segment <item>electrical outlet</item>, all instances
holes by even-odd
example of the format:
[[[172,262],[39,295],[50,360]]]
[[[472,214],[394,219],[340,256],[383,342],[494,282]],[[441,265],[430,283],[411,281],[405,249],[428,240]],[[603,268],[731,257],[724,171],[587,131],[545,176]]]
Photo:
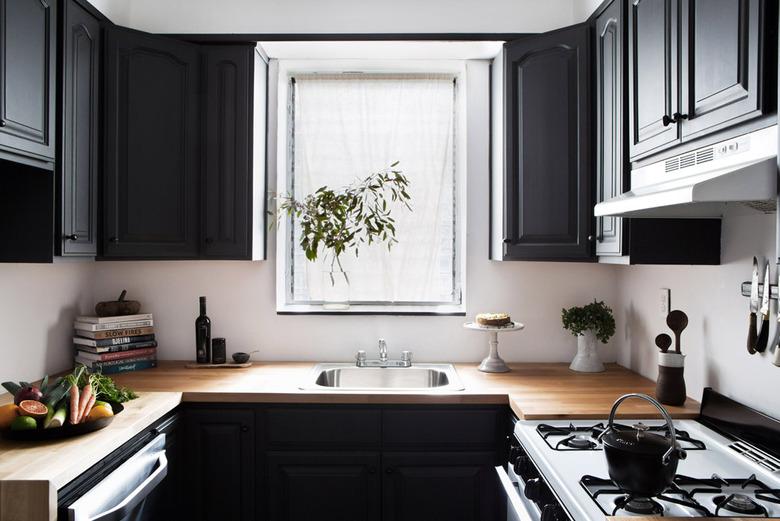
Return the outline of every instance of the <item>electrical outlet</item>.
[[[671,309],[670,300],[670,294],[671,292],[669,288],[661,288],[659,293],[660,301],[660,311],[664,319],[668,315]]]

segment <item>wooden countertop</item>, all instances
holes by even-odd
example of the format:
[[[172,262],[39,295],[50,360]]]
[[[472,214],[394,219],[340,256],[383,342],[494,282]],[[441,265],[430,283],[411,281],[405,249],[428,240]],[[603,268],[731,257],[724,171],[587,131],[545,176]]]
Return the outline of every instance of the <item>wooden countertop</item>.
[[[637,392],[654,395],[654,382],[616,364],[608,364],[604,373],[586,374],[570,371],[567,364],[510,364],[512,372],[500,374],[489,374],[478,371],[475,364],[454,364],[466,390],[448,394],[426,393],[303,391],[297,387],[306,380],[314,363],[309,362],[257,363],[247,369],[187,369],[184,362],[164,361],[155,369],[117,375],[115,379],[122,385],[141,391],[180,391],[184,402],[194,402],[393,404],[508,404],[520,419],[603,419],[608,416],[613,403],[622,393]],[[659,418],[656,410],[647,402],[629,399],[618,411],[620,418]],[[696,418],[699,413],[699,403],[689,398],[683,407],[667,407],[675,418]]]
[[[501,374],[480,373],[474,364],[456,364],[457,371],[465,387],[464,391],[447,394],[423,393],[303,391],[297,388],[309,375],[313,362],[258,363],[247,369],[186,369],[185,362],[162,361],[157,368],[114,376],[116,381],[137,391],[140,398],[127,404],[124,412],[106,429],[77,438],[35,444],[0,440],[0,521],[39,521],[56,519],[56,491],[72,480],[182,402],[294,403],[343,404],[508,404],[520,419],[605,419],[613,403],[621,395],[630,392],[654,394],[655,383],[616,364],[609,364],[605,373],[591,374],[574,373],[564,364],[510,364],[513,372]],[[619,410],[619,417],[645,418],[658,417],[654,408],[644,401],[628,400]],[[699,412],[699,403],[689,399],[683,407],[668,407],[669,411],[675,418],[695,418]],[[11,397],[0,394],[0,403],[6,403]]]

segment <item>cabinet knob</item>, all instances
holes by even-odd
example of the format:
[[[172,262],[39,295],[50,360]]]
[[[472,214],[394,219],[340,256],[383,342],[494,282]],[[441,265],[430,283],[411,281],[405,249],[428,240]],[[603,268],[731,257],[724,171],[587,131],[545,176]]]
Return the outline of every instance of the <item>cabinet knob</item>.
[[[600,235],[589,235],[587,239],[591,242],[595,242],[599,241],[599,242],[603,240],[603,237]]]
[[[78,235],[74,233],[74,234],[65,235],[64,238],[67,240],[73,241],[77,241],[79,238],[79,236]]]
[[[6,121],[4,119],[0,119],[0,127],[5,127],[6,125]]]
[[[212,244],[214,242],[212,237],[206,237],[205,239],[205,243],[208,244]]]
[[[241,429],[240,427],[241,432],[248,432],[249,430],[249,429],[248,425],[241,425]]]
[[[682,120],[686,120],[690,118],[689,117],[688,114],[682,114],[678,112],[676,112],[673,116],[673,122],[678,122]]]
[[[664,127],[666,127],[675,122],[675,120],[671,117],[665,114],[662,118],[662,123]]]
[[[114,243],[119,243],[119,238],[115,236],[113,236],[109,238],[109,242]]]
[[[388,474],[392,474],[394,471],[395,470],[391,467],[388,467],[385,472]]]
[[[371,474],[376,474],[376,468],[372,466],[368,468],[368,473]]]

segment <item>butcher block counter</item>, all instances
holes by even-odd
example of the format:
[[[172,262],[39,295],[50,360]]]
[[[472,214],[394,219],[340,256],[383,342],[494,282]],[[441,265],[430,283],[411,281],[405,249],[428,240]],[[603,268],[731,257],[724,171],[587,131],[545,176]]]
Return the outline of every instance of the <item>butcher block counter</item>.
[[[466,390],[448,394],[375,392],[303,391],[298,388],[309,377],[314,363],[257,363],[245,369],[187,369],[184,362],[162,361],[157,368],[114,376],[117,382],[138,392],[139,398],[126,404],[125,410],[105,429],[81,437],[42,443],[29,443],[0,440],[0,521],[39,521],[56,519],[57,490],[62,487],[183,402],[361,404],[507,404],[520,419],[605,419],[618,396],[631,392],[654,394],[654,382],[617,365],[610,364],[604,373],[584,374],[571,372],[565,364],[511,364],[512,372],[502,374],[480,373],[474,364],[455,364]],[[620,407],[619,417],[645,418],[658,417],[655,409],[645,401],[631,400]],[[683,407],[670,407],[669,411],[675,418],[695,418],[699,411],[699,402],[689,399]],[[0,394],[0,403],[5,403],[12,398]]]

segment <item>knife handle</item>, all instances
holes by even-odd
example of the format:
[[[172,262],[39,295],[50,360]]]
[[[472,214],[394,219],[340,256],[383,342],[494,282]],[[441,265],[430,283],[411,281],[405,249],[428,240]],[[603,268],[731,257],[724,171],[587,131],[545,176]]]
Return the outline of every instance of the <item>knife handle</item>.
[[[754,348],[756,352],[762,353],[766,350],[768,341],[769,319],[768,321],[768,316],[763,319],[761,329],[757,341]]]
[[[757,341],[757,318],[756,313],[751,312],[749,316],[749,329],[747,341],[747,349],[749,354],[755,354],[755,348]]]

